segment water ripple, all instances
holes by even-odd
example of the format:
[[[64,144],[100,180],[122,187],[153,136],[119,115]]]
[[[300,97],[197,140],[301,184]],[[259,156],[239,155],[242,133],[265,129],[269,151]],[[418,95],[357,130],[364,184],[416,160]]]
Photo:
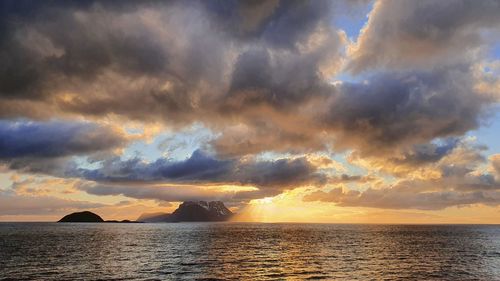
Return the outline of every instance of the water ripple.
[[[500,280],[500,226],[475,226],[471,225],[441,226],[340,225],[330,224],[241,224],[219,223],[135,224],[65,224],[43,223],[0,223],[0,280],[65,280],[69,279],[92,280],[248,280],[392,280],[396,279],[415,280]]]

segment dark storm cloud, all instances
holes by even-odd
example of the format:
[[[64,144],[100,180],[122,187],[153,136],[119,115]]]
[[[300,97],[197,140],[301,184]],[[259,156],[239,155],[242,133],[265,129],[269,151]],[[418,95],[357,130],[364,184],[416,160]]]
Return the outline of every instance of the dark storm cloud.
[[[160,72],[167,63],[165,55],[152,34],[146,30],[130,29],[128,35],[113,33],[112,27],[106,26],[106,20],[101,17],[106,14],[98,9],[89,1],[80,3],[76,1],[58,2],[52,2],[41,5],[31,1],[4,1],[4,16],[0,23],[1,29],[6,31],[3,35],[0,43],[2,47],[0,54],[3,63],[1,68],[0,95],[10,98],[42,98],[46,95],[52,95],[59,87],[57,83],[70,82],[70,78],[77,77],[90,82],[106,68],[114,67],[131,74],[144,74]],[[100,16],[100,21],[92,23],[84,14],[91,11]],[[59,80],[54,82],[48,82],[53,79]],[[119,9],[114,12],[123,11]]]
[[[329,93],[329,88],[321,78],[318,72],[319,64],[324,54],[320,52],[316,54],[302,57],[296,53],[287,51],[276,53],[272,53],[265,49],[251,49],[241,54],[237,59],[235,63],[229,90],[223,101],[223,110],[240,110],[257,105],[270,105],[278,109],[295,107],[301,103],[315,97],[320,97]],[[332,47],[335,47],[336,42],[332,42]]]
[[[357,48],[353,52],[347,68],[355,73],[371,69],[396,67],[411,68],[423,68],[452,63],[458,61],[471,60],[469,52],[493,41],[497,38],[500,31],[500,2],[493,0],[476,1],[460,0],[439,1],[431,0],[416,1],[409,0],[379,1],[375,4],[366,29],[357,40]]]
[[[388,73],[376,75],[366,82],[360,83],[344,83],[338,87],[339,93],[331,98],[331,105],[324,121],[339,134],[338,145],[348,147],[357,146],[362,152],[373,153],[383,153],[398,147],[409,149],[414,145],[427,142],[439,137],[443,138],[456,136],[460,136],[479,125],[480,120],[487,111],[488,106],[495,101],[490,97],[476,92],[468,66],[439,69],[430,72]]]
[[[168,3],[149,1],[140,4],[132,2],[112,2],[88,2],[81,4],[75,1],[59,5],[56,1],[40,7],[36,5],[30,10],[22,12],[32,16],[20,16],[14,12],[5,16],[2,20],[2,26],[9,31],[2,40],[2,50],[0,54],[4,63],[1,69],[0,94],[4,99],[6,109],[2,114],[8,116],[29,115],[29,112],[16,112],[9,104],[22,101],[43,100],[37,107],[54,107],[67,111],[92,115],[105,115],[114,111],[119,114],[127,115],[129,110],[132,118],[143,118],[147,110],[144,108],[160,103],[165,104],[156,111],[166,110],[176,112],[189,109],[190,96],[183,98],[187,89],[192,87],[198,72],[205,80],[211,74],[204,70],[204,61],[223,62],[209,36],[199,36],[193,31],[201,21],[192,20],[189,27],[180,16],[174,17],[174,13],[184,11],[184,16],[188,17],[187,11],[175,3]],[[185,36],[191,46],[174,46],[173,40],[182,38],[164,38],[161,33],[171,28],[172,33],[178,33]],[[162,30],[153,26],[151,21],[159,21],[163,19],[175,22]],[[200,57],[202,45],[213,47],[209,60]],[[18,6],[26,6],[24,1],[16,1],[21,3],[8,2],[9,8],[15,11]],[[171,56],[180,57],[179,49],[183,50],[184,57],[180,61],[171,62]],[[73,93],[72,100],[60,98],[62,94]],[[171,97],[169,91],[182,92]],[[163,87],[168,80],[172,87]],[[140,84],[135,89],[129,84]],[[136,109],[138,104],[143,104],[142,109]],[[128,84],[121,86],[120,81]],[[129,86],[133,89],[125,91]],[[45,112],[49,117],[51,112]]]
[[[329,81],[339,68],[344,41],[330,22],[338,5],[327,1],[201,1],[83,2],[52,2],[46,5],[29,5],[22,1],[6,2],[1,26],[8,31],[3,35],[1,54],[5,59],[0,77],[0,116],[26,116],[34,118],[73,114],[92,118],[116,114],[121,117],[146,121],[161,120],[168,125],[183,126],[199,121],[219,135],[211,144],[216,151],[225,156],[253,154],[270,150],[298,153],[324,149],[333,143],[340,149],[353,148],[369,153],[399,146],[406,148],[438,138],[461,135],[477,126],[487,106],[494,100],[478,94],[474,89],[475,83],[471,67],[465,62],[427,71],[408,71],[402,74],[387,72],[374,74],[368,83],[348,83],[332,85]],[[480,16],[480,7],[478,11],[466,16],[465,22]],[[228,129],[235,125],[245,125],[245,132]],[[492,21],[489,13],[480,22]]]
[[[0,161],[5,161],[20,158],[25,158],[29,159],[38,158],[52,158],[76,155],[81,155],[118,148],[123,146],[128,142],[125,136],[120,132],[115,129],[87,122],[79,123],[56,121],[43,122],[0,120]]]
[[[236,163],[232,160],[219,160],[211,157],[198,150],[185,160],[178,161],[162,158],[150,163],[145,162],[139,158],[135,158],[128,160],[122,160],[119,158],[112,158],[104,161],[101,168],[93,170],[81,169],[75,172],[77,176],[81,176],[86,179],[97,181],[148,181],[169,180],[181,182],[186,181],[190,181],[217,180],[227,175],[233,168]]]
[[[326,15],[330,12],[329,1],[293,2],[276,2],[274,6],[264,2],[195,1],[191,2],[175,1],[111,2],[89,1],[82,3],[70,1],[64,3],[52,2],[45,5],[29,5],[24,1],[8,2],[4,3],[6,13],[0,24],[8,32],[3,36],[1,56],[4,63],[1,69],[0,94],[7,99],[43,99],[49,107],[54,101],[51,97],[60,97],[62,92],[74,93],[72,100],[55,100],[63,110],[92,115],[104,115],[112,112],[134,118],[146,119],[152,114],[189,123],[189,116],[196,108],[196,103],[201,102],[210,107],[215,107],[213,97],[224,91],[226,72],[231,71],[232,55],[236,47],[254,44],[266,49],[273,49],[275,44],[293,47],[301,41],[307,40],[319,24],[326,24]],[[240,14],[253,15],[263,21],[252,36],[232,36],[247,24],[249,17],[241,18]],[[309,75],[314,76],[315,68],[307,67]],[[202,92],[201,86],[213,96],[207,97]],[[11,110],[3,113],[13,115],[22,113]],[[129,80],[126,85],[120,85],[121,80]],[[100,92],[97,96],[88,90]],[[329,46],[335,52],[337,46]],[[296,49],[294,56],[300,55]],[[115,87],[107,86],[111,82]]]
[[[239,1],[235,0],[225,1],[219,1],[201,1],[208,10],[212,20],[219,24],[218,27],[230,33],[237,38],[249,40],[261,39],[273,46],[285,48],[294,48],[296,43],[305,39],[315,29],[318,24],[327,21],[332,9],[333,3],[330,1],[278,1],[274,0],[268,1]]]
[[[479,91],[474,76],[474,70],[470,65],[462,64],[438,68],[428,71],[383,72],[375,74],[360,82],[345,82],[333,85],[324,85],[312,83],[304,83],[308,89],[296,93],[314,93],[307,97],[290,91],[285,102],[279,98],[279,94],[271,91],[270,73],[265,72],[266,67],[253,69],[246,75],[238,75],[247,85],[240,82],[234,83],[245,90],[232,92],[227,100],[235,99],[239,96],[247,101],[240,103],[248,107],[251,103],[260,104],[284,104],[293,102],[293,96],[297,97],[297,104],[301,99],[301,106],[296,106],[292,114],[276,117],[270,114],[264,116],[257,114],[249,115],[245,120],[247,126],[235,129],[225,128],[221,136],[211,142],[213,146],[220,154],[229,155],[258,153],[270,149],[275,151],[304,152],[323,149],[332,143],[336,149],[353,149],[362,155],[383,155],[391,157],[403,158],[414,164],[437,161],[453,148],[453,138],[459,137],[480,126],[481,122],[494,110],[493,106],[498,100],[495,95]],[[268,61],[265,57],[249,59],[248,67],[266,65]],[[432,142],[437,139],[449,139],[450,143],[437,146]],[[239,115],[244,116],[241,105]],[[312,79],[307,81],[320,81]]]
[[[91,194],[102,195],[122,195],[139,199],[153,199],[174,202],[204,198],[208,200],[222,200],[238,202],[280,194],[285,190],[306,185],[322,185],[326,183],[327,176],[317,171],[317,168],[304,158],[271,160],[265,161],[233,159],[229,160],[220,160],[201,151],[197,150],[188,159],[181,161],[174,161],[163,158],[151,163],[146,163],[138,159],[123,161],[119,159],[107,160],[99,169],[91,170],[78,168],[65,174],[72,177],[78,177],[90,181],[79,185],[78,188]],[[253,186],[258,189],[251,191],[215,191],[209,188],[215,184],[244,185]],[[175,187],[162,186],[158,183],[169,184],[183,184]]]
[[[296,43],[305,39],[309,34],[313,32],[318,23],[322,21],[328,21],[328,17],[331,13],[331,1],[305,1],[296,0],[292,1],[281,1],[273,16],[272,21],[266,27],[266,28],[261,36],[270,42],[279,46],[283,46],[288,48]]]
[[[299,186],[305,184],[316,184],[325,182],[326,177],[316,171],[315,167],[304,158],[261,161],[233,159],[225,160],[218,159],[197,149],[187,160],[176,161],[162,158],[148,164],[139,159],[123,160],[116,158],[104,161],[101,168],[92,170],[86,169],[77,169],[72,176],[81,177],[88,180],[103,182],[148,182],[159,181],[177,183],[212,183],[250,185],[261,187],[277,187],[284,188],[292,186]]]

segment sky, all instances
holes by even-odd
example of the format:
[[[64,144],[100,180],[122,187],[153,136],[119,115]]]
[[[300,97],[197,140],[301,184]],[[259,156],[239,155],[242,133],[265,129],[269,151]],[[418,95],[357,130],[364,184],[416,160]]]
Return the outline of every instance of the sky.
[[[0,194],[0,221],[53,221],[72,211],[92,210],[106,219],[135,219],[143,213],[171,212],[184,200],[220,200],[237,213],[236,220],[274,222],[373,223],[500,223],[500,0],[299,1],[27,1],[6,1],[0,1]]]

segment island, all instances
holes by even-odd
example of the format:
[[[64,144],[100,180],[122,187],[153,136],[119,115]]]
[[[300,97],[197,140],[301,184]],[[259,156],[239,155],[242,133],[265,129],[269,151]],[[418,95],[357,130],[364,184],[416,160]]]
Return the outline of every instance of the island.
[[[234,214],[220,201],[188,201],[182,203],[171,215],[167,217],[167,222],[194,222],[217,221],[228,221]]]
[[[90,223],[92,222],[97,223],[104,222],[104,220],[98,215],[89,211],[85,211],[81,212],[76,212],[65,216],[57,222],[83,222]]]
[[[90,211],[76,212],[65,216],[57,222],[108,223],[132,223],[145,222],[149,223],[172,222],[218,222],[230,220],[234,214],[220,201],[186,201],[179,205],[179,207],[172,213],[162,213],[144,214],[139,217],[136,221],[126,220],[119,221],[115,220],[104,220],[98,215]]]
[[[104,220],[98,215],[92,212],[88,211],[84,211],[82,212],[78,212],[72,213],[63,217],[63,218],[58,221],[60,223],[70,223],[68,222],[77,223],[138,223],[137,221],[125,220],[120,221],[116,220]]]

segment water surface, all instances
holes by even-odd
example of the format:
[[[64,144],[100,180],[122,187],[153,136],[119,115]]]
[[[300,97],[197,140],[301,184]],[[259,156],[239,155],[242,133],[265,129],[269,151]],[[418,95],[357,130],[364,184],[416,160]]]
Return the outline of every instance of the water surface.
[[[227,280],[245,279],[268,280],[334,279],[339,280],[392,280],[397,279],[424,280],[500,280],[500,226],[455,225],[451,226],[357,225],[319,224],[256,224],[210,223],[140,224],[112,224],[0,223],[0,278],[51,280],[81,279],[85,280],[108,279],[135,280],[188,280],[209,278]]]

